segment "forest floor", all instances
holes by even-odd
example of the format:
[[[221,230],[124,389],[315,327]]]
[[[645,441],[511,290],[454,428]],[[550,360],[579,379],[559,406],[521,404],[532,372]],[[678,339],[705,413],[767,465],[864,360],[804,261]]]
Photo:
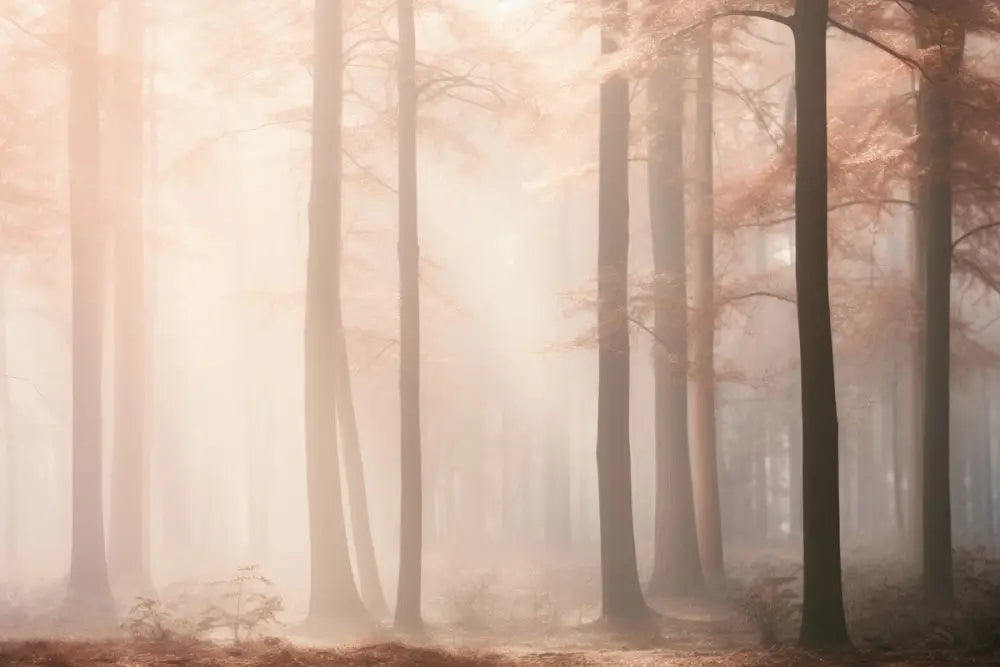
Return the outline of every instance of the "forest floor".
[[[329,637],[310,638],[294,619],[306,616],[302,600],[289,595],[281,616],[292,624],[263,624],[256,635],[272,638],[236,643],[224,627],[212,635],[215,641],[197,641],[189,629],[198,623],[207,599],[203,590],[159,590],[163,604],[156,613],[137,616],[137,608],[120,610],[121,629],[82,631],[58,611],[66,582],[7,603],[0,594],[0,665],[67,667],[101,665],[283,666],[340,665],[608,665],[718,667],[849,665],[908,667],[939,665],[1000,665],[1000,558],[977,551],[961,551],[956,561],[957,602],[944,609],[927,608],[920,595],[917,574],[894,560],[849,555],[844,575],[846,613],[854,651],[835,654],[807,653],[794,648],[799,606],[797,566],[775,554],[753,555],[760,567],[734,567],[733,585],[707,599],[652,601],[661,618],[658,627],[626,637],[602,633],[586,622],[597,615],[600,593],[593,567],[559,565],[521,581],[513,575],[529,571],[526,565],[490,564],[478,574],[440,563],[431,570],[450,573],[449,584],[432,586],[424,607],[430,623],[420,641],[399,638],[384,629],[335,646]],[[758,648],[767,627],[783,642],[773,649]],[[155,641],[141,638],[164,635],[182,639]],[[184,601],[189,594],[196,608],[169,601]],[[135,619],[145,619],[138,632]]]
[[[921,643],[910,649],[874,648],[862,639],[854,651],[838,653],[809,653],[787,644],[770,650],[755,648],[757,636],[731,609],[717,603],[678,602],[656,605],[664,612],[658,635],[610,635],[582,626],[539,623],[534,626],[497,624],[488,628],[449,625],[429,626],[423,641],[402,643],[386,633],[349,646],[332,647],[293,632],[283,636],[236,644],[229,641],[149,641],[121,636],[108,639],[27,639],[23,627],[18,639],[0,640],[0,665],[33,665],[51,667],[86,667],[96,665],[258,666],[263,667],[328,665],[468,666],[545,665],[721,667],[843,665],[907,667],[949,665],[1000,665],[1000,646],[994,651],[971,651],[955,646],[941,648]],[[791,639],[791,626],[782,635]]]

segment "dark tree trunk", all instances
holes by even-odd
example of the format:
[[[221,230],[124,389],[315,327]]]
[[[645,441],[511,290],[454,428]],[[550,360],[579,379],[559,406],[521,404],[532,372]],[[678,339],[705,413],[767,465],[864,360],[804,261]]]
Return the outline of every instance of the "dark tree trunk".
[[[399,98],[398,147],[399,209],[400,329],[401,473],[400,563],[395,624],[400,629],[417,630],[422,626],[421,609],[422,536],[422,474],[420,420],[420,359],[419,254],[417,223],[417,166],[416,162],[417,104],[415,37],[415,22],[413,0],[398,0],[399,50],[398,94]]]
[[[315,59],[313,101],[312,162],[306,295],[305,344],[305,398],[306,454],[309,513],[311,576],[309,622],[318,627],[344,629],[367,625],[369,618],[356,588],[350,562],[341,496],[335,404],[337,367],[334,340],[337,333],[337,297],[339,290],[339,271],[337,265],[341,236],[342,17],[340,3],[316,3],[314,19]]]
[[[68,595],[69,605],[86,613],[94,622],[103,622],[114,617],[114,606],[109,586],[105,551],[102,490],[102,412],[101,403],[103,284],[105,248],[105,232],[100,215],[99,57],[98,50],[99,0],[72,0],[70,7],[70,83],[68,110],[69,170],[69,202],[71,226],[72,302],[73,481],[72,486],[73,511],[71,561]]]
[[[634,535],[629,424],[630,348],[627,321],[627,278],[629,245],[628,158],[628,141],[630,114],[628,81],[619,71],[602,81],[600,91],[598,276],[599,374],[597,444],[598,495],[600,524],[602,600],[602,618],[611,625],[628,625],[644,621],[648,613],[638,580]],[[618,34],[626,27],[626,0],[603,0],[606,24],[602,26],[602,54],[611,54],[619,51]]]
[[[692,347],[694,366],[691,433],[692,477],[698,541],[702,569],[707,580],[714,586],[722,584],[725,578],[723,552],[716,443],[716,413],[714,356],[715,336],[714,239],[714,161],[713,157],[714,115],[714,47],[711,29],[707,26],[699,44],[695,151],[697,168],[696,199],[697,224],[695,230],[693,266],[695,329]]]
[[[803,445],[803,599],[800,644],[811,647],[844,645],[848,642],[842,595],[840,535],[838,427],[828,277],[827,55],[826,36],[829,11],[828,0],[797,0],[793,24],[795,35],[795,77],[797,108],[796,135],[796,275],[797,309],[800,348]]]
[[[691,463],[689,454],[687,388],[688,353],[683,143],[683,85],[684,59],[678,52],[663,55],[651,74],[648,83],[648,97],[651,108],[651,136],[649,142],[648,178],[654,264],[655,329],[657,341],[654,351],[656,474],[656,495],[653,570],[646,594],[653,596],[687,595],[702,590],[703,582],[695,522]]]
[[[947,26],[939,17],[921,13],[918,17],[918,46],[923,49],[934,49],[937,54],[931,65],[932,76],[922,78],[918,99],[918,153],[921,177],[918,201],[922,227],[925,233],[925,282],[926,332],[923,371],[923,579],[925,597],[932,602],[947,602],[953,599],[949,421],[950,403],[950,348],[953,115],[951,97],[951,82],[957,74],[964,49],[964,37],[960,26]]]
[[[145,9],[143,0],[127,0],[121,4],[121,44],[119,65],[113,87],[115,104],[112,108],[117,163],[114,169],[114,290],[115,327],[114,342],[114,447],[108,565],[114,582],[123,592],[145,594],[152,590],[144,542],[148,534],[144,525],[147,488],[144,484],[147,452],[146,442],[145,393],[145,289],[143,215],[143,73]]]

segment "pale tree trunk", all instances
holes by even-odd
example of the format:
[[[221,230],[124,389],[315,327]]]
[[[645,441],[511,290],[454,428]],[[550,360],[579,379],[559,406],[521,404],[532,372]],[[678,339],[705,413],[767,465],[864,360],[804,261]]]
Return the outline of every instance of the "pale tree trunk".
[[[98,48],[99,0],[72,0],[70,4],[70,76],[68,110],[69,170],[69,193],[72,281],[72,322],[73,467],[72,498],[73,510],[71,559],[67,604],[96,623],[108,622],[115,613],[109,584],[105,551],[102,493],[102,414],[101,405],[103,270],[105,251],[105,232],[100,217],[99,57]]]
[[[18,450],[13,429],[13,413],[9,395],[7,331],[8,313],[6,296],[8,273],[5,267],[0,267],[0,439],[4,445],[5,485],[4,531],[3,574],[9,587],[15,589],[19,586],[20,572],[19,537],[19,504],[18,483],[19,475]]]
[[[339,430],[343,443],[342,454],[347,487],[352,531],[361,596],[368,609],[377,617],[387,617],[389,612],[379,576],[371,530],[365,481],[348,359],[342,313],[340,306],[341,295],[337,294],[337,322],[333,344],[337,370],[336,406]],[[342,262],[338,258],[337,266],[342,268]]]
[[[309,616],[311,624],[325,628],[353,629],[368,625],[370,620],[355,586],[349,554],[341,496],[336,415],[333,406],[336,399],[336,358],[333,342],[336,331],[336,296],[339,291],[339,272],[336,265],[341,239],[341,202],[342,38],[342,16],[340,3],[316,3],[314,19],[315,58],[313,104],[311,197],[309,207],[309,238],[307,268],[305,336],[305,398],[306,454],[309,513],[311,578]]]
[[[634,535],[629,424],[630,348],[627,321],[628,294],[627,285],[629,240],[628,163],[628,141],[630,114],[628,81],[619,71],[602,81],[600,92],[598,251],[598,311],[599,357],[597,449],[598,494],[601,553],[602,617],[606,623],[617,626],[645,622],[648,612],[638,580]],[[602,54],[611,54],[620,50],[616,40],[626,24],[626,0],[603,0],[606,24],[602,26]]]
[[[803,437],[803,596],[800,644],[807,646],[834,646],[848,643],[842,596],[840,536],[838,427],[829,294],[828,240],[827,57],[826,36],[829,13],[828,0],[798,0],[792,22],[795,39],[795,79],[797,108],[796,135],[795,240],[797,308],[800,352]]]
[[[116,159],[112,189],[114,197],[114,290],[114,373],[114,446],[108,558],[110,571],[115,584],[125,593],[147,593],[152,588],[144,549],[145,465],[147,454],[145,435],[145,349],[143,197],[143,66],[145,15],[144,0],[124,0],[120,6],[120,38],[119,65],[113,86],[112,129],[115,133]]]
[[[144,429],[147,452],[143,474],[143,487],[148,490],[143,494],[144,562],[149,568],[152,545],[151,514],[153,488],[151,471],[153,452],[157,437],[155,363],[156,319],[158,304],[158,226],[160,181],[159,174],[159,126],[157,84],[158,50],[158,35],[157,20],[155,16],[147,19],[148,56],[146,60],[147,70],[144,77],[146,84],[145,114],[147,121],[147,169],[148,187],[145,198],[145,220],[145,320],[144,355],[145,387]],[[153,0],[150,5],[154,10],[161,5]]]
[[[939,603],[951,601],[954,597],[950,484],[950,351],[952,208],[952,162],[953,134],[952,83],[957,75],[964,52],[964,34],[960,26],[945,25],[939,16],[921,12],[918,16],[918,47],[935,50],[937,56],[931,66],[934,76],[922,78],[918,99],[918,155],[921,174],[919,193],[919,212],[926,237],[925,282],[926,332],[923,369],[923,577],[924,593],[928,600]]]
[[[651,132],[648,161],[650,214],[654,263],[655,334],[654,381],[656,464],[656,493],[653,570],[646,594],[653,596],[687,595],[701,590],[703,582],[695,522],[691,464],[688,442],[687,373],[688,369],[687,310],[683,145],[683,86],[684,60],[680,53],[669,53],[662,56],[648,79],[648,95],[651,108]]]
[[[714,241],[714,161],[713,157],[714,89],[714,49],[711,29],[709,25],[705,30],[699,45],[695,152],[697,169],[696,210],[697,216],[694,237],[693,275],[695,324],[692,345],[694,368],[691,401],[691,439],[692,475],[695,515],[702,570],[708,582],[715,587],[725,582],[716,443],[716,413],[714,356],[715,334]]]
[[[421,605],[422,551],[422,470],[420,420],[420,359],[419,254],[417,223],[417,166],[416,161],[417,103],[414,0],[398,0],[399,50],[398,94],[399,98],[398,149],[399,233],[398,249],[400,273],[400,348],[401,482],[400,557],[395,624],[399,629],[416,630],[422,628]]]

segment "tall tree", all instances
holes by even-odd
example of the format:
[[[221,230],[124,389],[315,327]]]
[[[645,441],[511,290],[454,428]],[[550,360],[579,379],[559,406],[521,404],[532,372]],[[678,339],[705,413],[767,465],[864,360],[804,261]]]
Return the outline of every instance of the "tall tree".
[[[597,457],[601,553],[602,618],[611,625],[630,625],[645,620],[648,610],[638,581],[633,522],[630,440],[629,430],[630,348],[626,314],[628,303],[627,279],[629,242],[628,159],[628,141],[630,117],[628,80],[622,72],[616,70],[601,83],[600,94],[598,244],[598,303],[599,367]],[[620,50],[620,43],[627,24],[627,0],[602,0],[604,16],[601,32],[601,53],[611,56]]]
[[[962,25],[949,19],[946,13],[921,10],[917,14],[917,46],[928,55],[918,94],[918,162],[919,166],[918,209],[919,225],[924,234],[924,281],[925,331],[923,369],[923,505],[923,583],[925,596],[933,602],[947,602],[953,598],[950,462],[950,359],[952,232],[952,198],[953,104],[954,89],[965,48],[965,33]]]
[[[368,623],[367,613],[356,588],[350,562],[341,495],[335,404],[337,363],[333,342],[337,332],[337,306],[340,276],[337,265],[341,235],[343,39],[341,3],[317,2],[314,16],[314,65],[311,182],[306,292],[305,345],[305,399],[306,455],[309,514],[311,577],[309,617],[313,625],[357,626]]]
[[[656,454],[656,491],[653,571],[647,589],[649,595],[685,595],[699,591],[703,585],[696,530],[688,436],[688,353],[683,140],[684,124],[684,54],[674,46],[668,46],[660,56],[649,77],[648,94],[651,113],[648,165],[649,198],[654,266],[655,331],[657,340],[654,361],[655,448]]]
[[[694,332],[692,344],[694,371],[691,400],[692,404],[691,440],[692,474],[697,535],[702,568],[706,578],[715,586],[724,582],[724,570],[716,444],[716,414],[714,349],[715,345],[714,214],[714,161],[713,157],[714,117],[714,47],[711,25],[707,25],[700,37],[698,51],[698,78],[696,94],[695,161],[697,170],[695,183],[696,205],[692,266],[694,289]]]
[[[71,608],[84,609],[91,620],[101,622],[114,616],[114,607],[109,585],[105,550],[102,493],[102,444],[101,403],[103,271],[105,248],[105,232],[100,210],[99,60],[98,55],[100,0],[70,0],[70,65],[68,112],[69,192],[72,287],[72,314],[73,478],[72,501],[73,511],[71,561],[67,603]]]
[[[143,68],[145,17],[145,0],[124,0],[119,7],[120,29],[119,57],[112,88],[114,103],[109,111],[116,160],[113,168],[114,254],[115,324],[114,445],[112,467],[111,519],[109,526],[109,566],[116,584],[127,590],[145,590],[151,588],[145,545],[145,461],[147,454],[145,435],[145,355],[145,243],[143,223],[143,146],[144,142],[143,95]]]
[[[827,29],[829,18],[829,0],[797,0],[794,14],[790,20],[794,35],[796,106],[795,267],[800,357],[803,446],[803,601],[800,643],[807,646],[834,646],[848,643],[842,596],[839,493],[839,439],[833,354],[829,287],[828,216]]]
[[[420,421],[420,359],[419,253],[417,220],[417,166],[416,162],[417,100],[414,5],[412,0],[397,0],[399,39],[398,80],[398,244],[400,291],[400,372],[399,376],[401,443],[401,471],[400,556],[395,625],[403,630],[418,630],[422,625],[421,608],[422,538],[422,467]]]

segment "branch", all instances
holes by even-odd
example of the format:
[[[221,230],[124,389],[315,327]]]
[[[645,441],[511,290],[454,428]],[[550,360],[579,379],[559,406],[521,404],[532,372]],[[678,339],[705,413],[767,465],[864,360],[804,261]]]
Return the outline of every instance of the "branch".
[[[765,297],[770,298],[787,303],[792,304],[796,304],[796,298],[766,291],[754,291],[746,293],[724,298],[719,305],[731,305],[737,302],[746,300],[757,297]]]
[[[951,247],[953,252],[957,246],[970,237],[983,231],[993,228],[1000,227],[1000,221],[994,221],[974,228],[966,232],[953,241]]]
[[[830,17],[829,24],[845,33],[869,44],[889,55],[917,70],[923,75],[925,79],[931,79],[928,73],[919,62],[915,59],[899,52],[869,35],[865,33],[850,27]]]
[[[844,208],[867,205],[880,206],[907,206],[916,208],[917,204],[913,201],[900,199],[866,199],[862,200],[849,200],[832,205],[828,207],[828,212],[833,212]],[[783,217],[764,221],[760,221],[738,225],[737,227],[769,227],[793,221],[797,218],[794,213]]]

